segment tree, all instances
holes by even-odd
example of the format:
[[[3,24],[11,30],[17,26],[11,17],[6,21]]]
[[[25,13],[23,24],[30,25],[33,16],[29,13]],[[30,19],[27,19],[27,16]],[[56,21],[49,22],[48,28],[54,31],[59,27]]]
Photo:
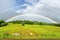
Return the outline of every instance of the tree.
[[[0,20],[0,24],[2,23],[6,23],[5,22],[4,20]]]
[[[8,25],[8,23],[3,23],[2,22],[1,27],[4,26]]]
[[[22,23],[22,26],[25,26],[25,19]]]
[[[4,21],[5,20],[0,20],[0,27],[8,25],[9,24]]]

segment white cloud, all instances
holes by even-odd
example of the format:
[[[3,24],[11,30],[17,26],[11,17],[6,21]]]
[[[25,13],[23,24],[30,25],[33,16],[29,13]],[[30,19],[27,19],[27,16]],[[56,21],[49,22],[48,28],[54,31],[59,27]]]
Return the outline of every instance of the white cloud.
[[[36,3],[36,5],[31,6],[27,6],[27,8],[23,10],[23,13],[31,13],[42,14],[48,17],[49,17],[54,20],[59,22],[60,18],[60,0],[42,0],[42,4],[39,3],[41,2]],[[33,0],[29,1],[31,2]]]
[[[60,9],[60,0],[40,0],[39,2],[32,6],[29,5],[28,4],[26,9],[24,9],[24,13],[41,13],[42,12],[43,14],[42,10],[45,9],[43,10],[48,11],[49,8],[50,10],[50,7],[57,7],[58,8],[59,7]],[[38,0],[32,0],[34,1],[30,0],[25,0],[25,1],[34,3],[36,1]],[[39,3],[42,2],[42,4]],[[45,10],[46,8],[47,10]],[[54,8],[54,10],[55,10],[55,9]]]
[[[42,13],[48,11],[48,10],[52,10],[51,8],[53,8],[53,10],[56,10],[53,7],[60,8],[60,0],[42,0],[42,1],[41,0],[38,3],[35,4],[36,5],[30,6],[30,5],[26,5],[27,6],[27,8],[23,10],[24,13],[41,13],[42,12]],[[32,2],[32,0],[26,0],[27,2]],[[42,2],[42,4],[40,2]],[[49,11],[50,13],[51,11]],[[33,0],[34,1],[34,0]],[[34,3],[34,2],[33,2]],[[47,14],[48,14],[48,13]]]
[[[33,4],[34,5],[40,0],[25,0],[25,1]]]
[[[26,10],[25,8],[23,12],[26,13],[37,13],[39,9],[41,9],[43,6],[43,4],[37,3],[37,5],[31,6],[27,6]]]
[[[8,9],[15,7],[16,1],[14,0],[0,0],[0,14],[1,14]]]
[[[53,7],[60,7],[60,0],[43,0],[45,4],[45,5]]]

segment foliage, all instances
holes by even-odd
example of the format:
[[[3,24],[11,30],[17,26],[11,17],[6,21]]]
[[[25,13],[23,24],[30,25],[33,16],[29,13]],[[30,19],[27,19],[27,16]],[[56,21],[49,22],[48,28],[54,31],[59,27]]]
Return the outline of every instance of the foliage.
[[[60,24],[52,23],[41,22],[35,21],[23,20],[17,20],[13,21],[10,21],[10,23],[12,23],[16,24],[14,23],[21,24],[24,26],[25,24],[36,25],[47,25],[56,26],[60,27]]]
[[[8,25],[8,23],[2,20],[0,20],[0,27]]]
[[[0,20],[0,24],[2,23],[6,23],[5,22],[4,20]]]
[[[7,24],[9,23],[18,24],[22,24],[22,26],[25,26],[25,24],[34,25],[45,25],[56,26],[60,27],[60,24],[54,23],[49,23],[43,22],[35,21],[23,20],[17,20],[8,22],[8,23],[2,20],[0,20],[0,27],[3,26],[9,25]]]

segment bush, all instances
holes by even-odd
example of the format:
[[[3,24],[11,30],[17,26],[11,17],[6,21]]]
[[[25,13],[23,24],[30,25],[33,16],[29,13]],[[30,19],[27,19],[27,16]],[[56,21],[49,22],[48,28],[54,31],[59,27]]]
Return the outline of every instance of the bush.
[[[4,26],[8,25],[8,23],[3,23],[2,22],[1,27]]]
[[[9,24],[4,21],[5,20],[0,20],[0,27],[8,25]]]
[[[3,23],[5,23],[5,21],[1,20],[0,19],[0,24]]]

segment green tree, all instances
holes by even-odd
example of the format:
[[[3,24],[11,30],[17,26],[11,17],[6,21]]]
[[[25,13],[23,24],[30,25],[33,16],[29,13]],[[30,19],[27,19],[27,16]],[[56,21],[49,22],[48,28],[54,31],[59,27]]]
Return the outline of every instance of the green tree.
[[[25,19],[22,23],[22,26],[25,26]]]
[[[2,23],[6,23],[5,22],[4,20],[0,20],[0,24]]]
[[[4,21],[5,20],[0,20],[0,27],[8,25],[9,24]]]

